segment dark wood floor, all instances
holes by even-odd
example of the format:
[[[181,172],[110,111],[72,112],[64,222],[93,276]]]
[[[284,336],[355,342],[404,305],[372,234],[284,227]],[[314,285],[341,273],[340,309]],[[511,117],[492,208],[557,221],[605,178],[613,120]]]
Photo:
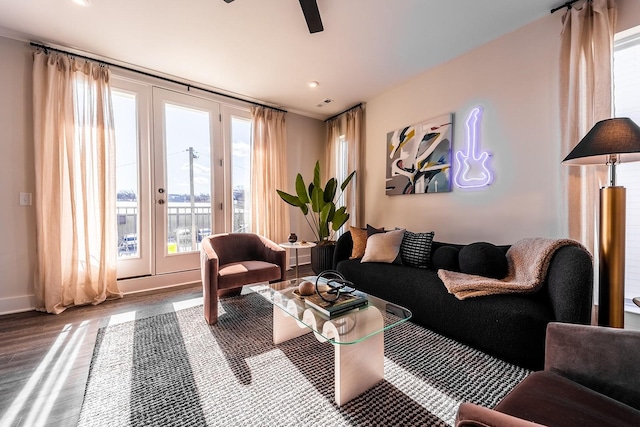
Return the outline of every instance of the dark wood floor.
[[[200,283],[163,290],[129,295],[122,299],[107,301],[100,305],[71,308],[58,315],[30,312],[0,316],[0,426],[76,426],[81,407],[96,335],[99,328],[107,325],[112,316],[135,312],[136,319],[173,311],[173,303],[203,296]],[[309,266],[300,266],[300,276],[313,274]],[[295,270],[289,270],[288,277],[295,277]]]

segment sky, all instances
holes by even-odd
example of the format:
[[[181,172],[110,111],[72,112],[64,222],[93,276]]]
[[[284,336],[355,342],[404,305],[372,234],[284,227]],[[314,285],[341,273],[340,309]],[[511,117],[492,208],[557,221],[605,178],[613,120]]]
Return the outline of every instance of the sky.
[[[170,104],[165,104],[166,119],[165,123],[166,145],[164,149],[166,156],[166,194],[190,194],[189,173],[189,147],[193,147],[195,156],[193,160],[194,182],[194,194],[209,194],[211,187],[210,176],[212,155],[210,145],[209,113],[201,110]],[[114,91],[113,96],[114,117],[116,129],[116,148],[117,191],[135,191],[138,186],[136,165],[138,161],[136,111],[136,100],[134,95]],[[242,118],[233,118],[231,139],[232,157],[232,187],[244,186],[248,190],[249,184],[251,125],[249,120]]]

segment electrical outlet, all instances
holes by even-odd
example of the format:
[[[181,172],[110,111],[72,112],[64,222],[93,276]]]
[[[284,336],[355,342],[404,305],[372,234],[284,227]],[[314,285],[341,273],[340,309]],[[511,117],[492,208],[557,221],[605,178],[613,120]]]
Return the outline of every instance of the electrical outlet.
[[[32,204],[32,193],[20,193],[20,199],[19,204],[22,206],[31,206]]]

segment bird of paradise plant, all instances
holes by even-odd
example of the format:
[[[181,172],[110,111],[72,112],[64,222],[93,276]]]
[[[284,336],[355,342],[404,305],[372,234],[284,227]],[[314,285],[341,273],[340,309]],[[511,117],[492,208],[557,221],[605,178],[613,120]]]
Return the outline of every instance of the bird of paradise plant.
[[[351,172],[341,184],[339,194],[336,178],[331,177],[323,187],[321,183],[321,173],[319,160],[317,161],[314,170],[313,180],[307,187],[301,174],[297,174],[295,185],[296,196],[280,190],[276,190],[281,199],[290,205],[300,208],[306,220],[319,244],[329,244],[333,242],[332,236],[346,223],[350,216],[346,211],[346,207],[342,206],[336,209],[336,204],[342,197],[345,190],[355,175],[355,171]]]

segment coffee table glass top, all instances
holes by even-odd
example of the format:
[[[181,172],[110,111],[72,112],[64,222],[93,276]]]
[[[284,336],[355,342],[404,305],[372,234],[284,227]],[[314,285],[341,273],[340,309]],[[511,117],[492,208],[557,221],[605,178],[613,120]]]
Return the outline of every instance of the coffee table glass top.
[[[361,342],[370,337],[405,322],[411,318],[412,314],[408,309],[371,295],[367,295],[368,303],[367,305],[330,319],[324,316],[314,309],[305,305],[304,297],[300,297],[295,292],[301,279],[292,279],[286,281],[270,284],[264,284],[250,285],[249,288],[298,321],[300,327],[307,327],[314,332],[319,340],[327,341],[333,344],[355,344]],[[382,317],[382,322],[377,322],[376,328],[363,328],[357,322],[369,322],[372,317],[368,310],[378,310]],[[310,280],[315,284],[315,278]],[[369,329],[367,333],[360,332]]]

